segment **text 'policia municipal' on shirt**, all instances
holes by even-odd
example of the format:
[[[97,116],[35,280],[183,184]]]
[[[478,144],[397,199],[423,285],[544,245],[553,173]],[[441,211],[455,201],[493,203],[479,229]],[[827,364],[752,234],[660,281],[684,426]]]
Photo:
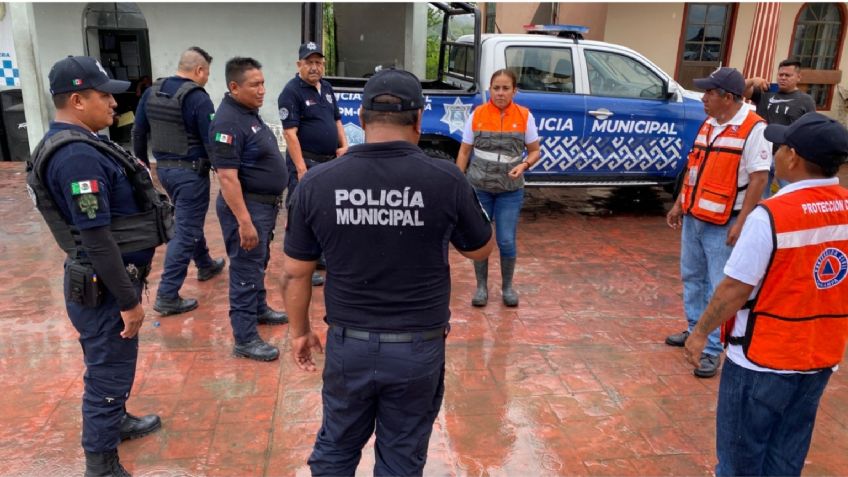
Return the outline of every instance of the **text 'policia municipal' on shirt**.
[[[284,250],[287,255],[298,260],[315,260],[324,252],[328,265],[328,277],[325,288],[327,319],[330,324],[374,331],[428,330],[446,325],[449,318],[450,280],[448,255],[451,244],[460,250],[477,250],[491,238],[492,230],[470,185],[460,171],[450,162],[429,158],[415,145],[398,141],[353,146],[343,158],[313,167],[297,188],[289,212]]]
[[[238,169],[238,176],[244,192],[262,194],[281,195],[287,183],[287,173],[284,160],[279,150],[277,140],[273,132],[263,121],[256,110],[250,109],[236,102],[228,93],[223,99],[210,126],[210,159],[215,169]]]

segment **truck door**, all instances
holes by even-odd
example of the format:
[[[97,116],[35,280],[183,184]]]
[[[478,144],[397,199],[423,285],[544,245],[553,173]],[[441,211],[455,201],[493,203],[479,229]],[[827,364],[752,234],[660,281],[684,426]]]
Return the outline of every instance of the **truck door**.
[[[620,178],[624,175],[642,175],[648,178],[675,177],[680,161],[688,151],[684,151],[684,104],[674,95],[668,95],[668,81],[638,58],[623,51],[617,51],[598,46],[581,46],[586,72],[586,125],[583,140],[583,149],[586,155],[586,163],[581,171],[600,177],[607,176]]]
[[[535,118],[541,141],[541,159],[526,176],[528,181],[542,183],[548,178],[567,173],[586,160],[581,147],[581,139],[584,133],[586,104],[583,95],[577,94],[574,61],[575,49],[571,46],[560,46],[508,44],[504,48],[505,66],[518,76],[518,93],[515,98],[516,103],[529,109]]]

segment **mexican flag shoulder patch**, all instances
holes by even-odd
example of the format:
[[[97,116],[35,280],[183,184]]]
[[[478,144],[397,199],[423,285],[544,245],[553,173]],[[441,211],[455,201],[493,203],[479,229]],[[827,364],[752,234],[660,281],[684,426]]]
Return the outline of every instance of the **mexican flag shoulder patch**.
[[[233,136],[228,134],[220,133],[216,133],[214,141],[232,145],[233,141]]]
[[[74,182],[71,185],[71,192],[73,196],[76,196],[84,194],[91,194],[99,192],[99,185],[97,180],[92,179],[84,181]]]

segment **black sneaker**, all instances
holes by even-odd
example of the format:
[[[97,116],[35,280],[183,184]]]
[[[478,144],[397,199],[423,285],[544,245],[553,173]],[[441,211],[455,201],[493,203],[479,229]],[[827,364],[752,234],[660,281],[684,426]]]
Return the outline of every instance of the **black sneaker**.
[[[312,276],[311,281],[312,286],[321,286],[323,285],[325,281],[324,277],[320,274],[316,272],[313,272]]]
[[[259,361],[272,361],[277,359],[279,355],[279,351],[277,347],[270,345],[259,338],[243,344],[236,344],[233,349],[233,354],[238,357],[242,357]]]
[[[266,311],[260,315],[257,316],[257,323],[265,325],[280,325],[288,323],[288,318],[286,312],[280,312],[276,311],[269,307],[268,307]]]
[[[683,332],[671,335],[666,338],[665,344],[672,346],[679,347],[684,347],[687,340],[691,332],[688,331],[683,331]]]
[[[159,416],[154,414],[138,417],[127,412],[122,419],[120,427],[120,439],[123,441],[142,437],[161,429],[161,420]]]
[[[705,378],[709,378],[715,376],[717,373],[720,362],[720,355],[710,355],[703,352],[700,357],[699,366],[693,372],[696,377]]]
[[[213,265],[209,267],[198,268],[197,276],[197,280],[201,282],[209,280],[222,272],[224,268],[226,263],[225,259],[221,258],[214,261]]]
[[[184,313],[196,309],[198,306],[198,300],[191,298],[183,298],[179,296],[175,298],[163,298],[158,295],[152,308],[161,315],[165,316]]]

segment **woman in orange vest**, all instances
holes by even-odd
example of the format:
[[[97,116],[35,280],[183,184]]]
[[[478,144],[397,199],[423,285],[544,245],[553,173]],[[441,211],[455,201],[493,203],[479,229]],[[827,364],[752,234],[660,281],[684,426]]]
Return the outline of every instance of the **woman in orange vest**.
[[[848,337],[848,190],[840,186],[836,174],[848,156],[848,129],[820,113],[807,113],[790,126],[768,125],[764,137],[780,147],[775,157],[776,177],[790,182],[773,197],[760,203],[749,216],[724,270],[726,275],[685,343],[687,361],[697,366],[708,335],[735,313],[718,393],[716,444],[718,462],[715,475],[800,475],[808,451],[819,402],[833,370],[843,359]]]
[[[516,260],[516,250],[515,239],[518,219],[524,195],[524,183],[523,174],[540,159],[540,142],[534,119],[529,110],[512,102],[517,90],[517,76],[510,70],[502,69],[495,72],[490,79],[489,101],[475,109],[467,120],[456,164],[466,174],[487,214],[494,220],[496,239],[500,253],[502,281],[502,295],[504,304],[513,307],[518,305],[518,296],[512,283]],[[485,306],[488,300],[488,261],[474,261],[477,289],[472,300],[473,306]]]

